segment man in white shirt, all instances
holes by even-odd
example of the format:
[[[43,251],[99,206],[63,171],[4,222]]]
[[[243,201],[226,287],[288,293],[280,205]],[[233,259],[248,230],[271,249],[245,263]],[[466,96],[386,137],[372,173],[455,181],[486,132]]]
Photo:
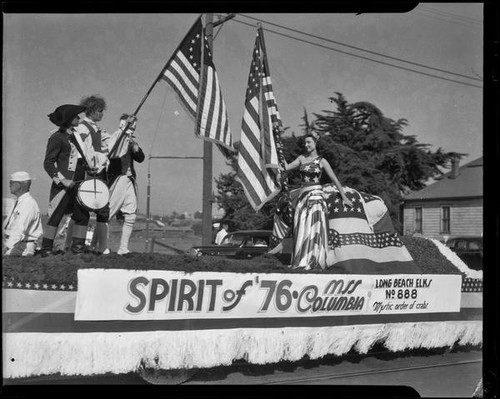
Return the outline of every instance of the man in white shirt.
[[[39,207],[36,201],[29,192],[31,181],[30,175],[26,172],[21,171],[12,174],[10,180],[10,190],[12,194],[16,196],[16,201],[3,223],[3,231],[2,252],[4,255],[21,256],[33,256],[36,248],[36,241],[42,236],[43,231]]]
[[[215,240],[215,244],[217,245],[221,245],[224,239],[228,234],[228,225],[227,223],[223,223],[221,228],[217,234]]]
[[[104,112],[107,106],[104,98],[97,95],[91,95],[82,99],[80,105],[85,107],[85,117],[81,120],[79,125],[74,130],[79,134],[87,153],[90,154],[89,164],[97,169],[97,173],[93,176],[107,184],[106,168],[109,163],[108,156],[110,135],[96,123],[102,120]],[[103,208],[95,211],[96,217],[96,223],[94,235],[96,246],[93,250],[97,253],[102,254],[109,254],[108,243],[108,225],[110,208],[109,203]],[[68,235],[71,235],[72,228],[71,221],[68,230]]]

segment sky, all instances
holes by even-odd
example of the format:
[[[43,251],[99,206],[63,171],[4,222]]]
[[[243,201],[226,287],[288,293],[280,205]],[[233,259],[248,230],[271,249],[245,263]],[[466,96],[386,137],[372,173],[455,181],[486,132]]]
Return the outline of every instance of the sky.
[[[262,22],[274,91],[281,117],[289,132],[300,136],[304,108],[310,114],[336,110],[328,98],[340,91],[349,102],[367,101],[378,107],[386,117],[396,120],[404,117],[409,123],[402,134],[415,136],[420,143],[431,144],[430,148],[469,154],[462,159],[462,165],[483,155],[483,82],[455,74],[483,79],[483,6],[479,3],[423,3],[408,13],[392,14],[311,14],[307,13],[239,14],[214,30],[213,57],[227,108],[233,141],[239,141],[245,94],[258,19]],[[8,187],[9,174],[22,169],[34,177],[31,190],[43,213],[47,210],[51,180],[42,167],[47,141],[54,126],[47,117],[58,105],[77,104],[85,95],[98,94],[105,98],[108,106],[100,125],[110,133],[117,129],[121,113],[133,113],[199,14],[4,14],[3,67],[2,198],[12,197]],[[151,172],[151,213],[161,215],[175,212],[193,212],[202,210],[202,160],[156,159],[148,156],[203,156],[203,141],[194,135],[194,123],[182,107],[173,90],[161,80],[154,87],[138,114],[137,140],[147,156],[144,163],[136,165],[139,189],[139,213],[146,213],[148,168]],[[213,147],[213,179],[230,170],[218,149]]]

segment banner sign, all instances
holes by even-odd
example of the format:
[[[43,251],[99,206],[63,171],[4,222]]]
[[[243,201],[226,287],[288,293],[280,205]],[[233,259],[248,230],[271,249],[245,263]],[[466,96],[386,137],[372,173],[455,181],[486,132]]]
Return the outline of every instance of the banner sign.
[[[192,319],[227,319],[272,317],[272,318],[395,314],[460,312],[461,275],[364,275],[231,273],[199,272],[189,273],[162,270],[80,269],[78,273],[78,288],[75,315],[75,320],[169,320]]]

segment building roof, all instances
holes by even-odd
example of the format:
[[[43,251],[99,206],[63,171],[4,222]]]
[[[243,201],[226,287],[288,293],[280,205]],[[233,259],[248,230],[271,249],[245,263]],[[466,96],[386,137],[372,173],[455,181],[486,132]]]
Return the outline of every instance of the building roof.
[[[460,167],[458,176],[454,179],[452,171],[445,174],[437,181],[418,191],[411,193],[404,197],[404,201],[425,200],[447,198],[483,197],[483,157],[480,158]]]

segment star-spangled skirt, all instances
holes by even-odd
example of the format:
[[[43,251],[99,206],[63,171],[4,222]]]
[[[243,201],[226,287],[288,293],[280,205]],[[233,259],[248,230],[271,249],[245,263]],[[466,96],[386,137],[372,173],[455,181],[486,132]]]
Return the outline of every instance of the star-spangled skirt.
[[[335,266],[352,273],[388,269],[404,272],[417,271],[415,263],[393,227],[386,205],[380,197],[358,191],[344,186],[345,195],[354,203],[352,207],[345,206],[337,189],[333,184],[303,187],[291,193],[294,205],[293,242],[292,267],[308,270],[314,268],[325,268]],[[274,234],[277,240],[286,236],[287,230],[278,214],[275,218]]]
[[[292,258],[292,267],[296,268],[300,267],[306,270],[319,267],[323,269],[327,266],[326,262],[327,250],[328,246],[327,211],[325,196],[321,186],[309,186],[299,196],[294,217],[294,250]]]

